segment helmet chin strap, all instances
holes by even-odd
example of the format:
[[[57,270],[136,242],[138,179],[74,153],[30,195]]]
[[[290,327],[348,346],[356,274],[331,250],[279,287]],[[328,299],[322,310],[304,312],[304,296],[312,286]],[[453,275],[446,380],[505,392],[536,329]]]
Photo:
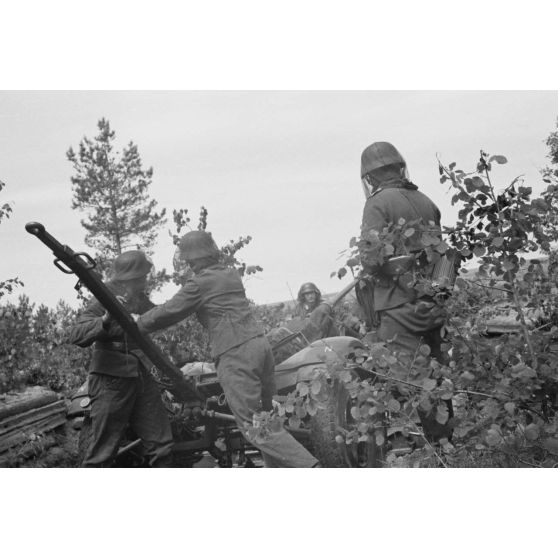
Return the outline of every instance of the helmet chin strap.
[[[406,164],[401,170],[402,178],[406,180],[410,181],[408,170]]]
[[[366,199],[367,199],[374,193],[375,189],[368,181],[366,176],[361,179],[361,182],[364,194]]]
[[[361,182],[365,197],[367,199],[375,192],[381,187],[383,182],[387,182],[389,180],[379,181],[375,184],[372,181],[369,174],[367,174],[361,178]],[[408,170],[406,165],[400,168],[400,178],[403,180],[409,181],[409,175]],[[388,179],[393,180],[394,178]]]

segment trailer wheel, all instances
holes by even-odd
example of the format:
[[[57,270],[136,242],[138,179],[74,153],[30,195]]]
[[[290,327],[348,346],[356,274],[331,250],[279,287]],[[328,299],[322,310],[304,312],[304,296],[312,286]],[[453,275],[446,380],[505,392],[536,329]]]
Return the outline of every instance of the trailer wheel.
[[[336,380],[330,389],[329,396],[324,409],[320,409],[310,420],[311,439],[311,446],[310,450],[325,468],[342,468],[381,467],[383,448],[376,446],[373,435],[368,442],[361,442],[350,445],[336,442],[336,436],[349,428],[354,421],[351,415],[350,410],[352,405],[350,396],[343,384]]]

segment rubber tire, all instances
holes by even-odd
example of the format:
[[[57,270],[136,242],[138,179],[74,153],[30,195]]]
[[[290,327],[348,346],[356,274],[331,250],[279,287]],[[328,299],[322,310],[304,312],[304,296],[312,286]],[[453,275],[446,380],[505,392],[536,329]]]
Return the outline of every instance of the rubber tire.
[[[364,444],[359,444],[361,453],[366,458],[357,462],[350,455],[350,450],[346,452],[346,448],[335,440],[340,431],[350,428],[348,417],[351,399],[345,387],[338,380],[330,388],[329,398],[326,403],[326,408],[320,410],[310,419],[310,440],[309,449],[325,468],[381,467],[380,460],[380,453],[374,443],[368,444],[368,449],[364,449]]]

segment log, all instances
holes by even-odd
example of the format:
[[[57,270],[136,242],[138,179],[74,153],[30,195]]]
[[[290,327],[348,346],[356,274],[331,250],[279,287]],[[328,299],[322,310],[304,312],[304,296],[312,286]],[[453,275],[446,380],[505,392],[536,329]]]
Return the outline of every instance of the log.
[[[15,446],[30,440],[31,435],[41,434],[61,426],[65,423],[65,416],[61,415],[54,415],[46,418],[32,425],[30,425],[21,430],[12,433],[0,439],[0,454]]]
[[[41,407],[58,400],[59,396],[54,392],[41,386],[28,387],[24,392],[10,393],[0,395],[0,420],[10,416],[18,414],[34,408]]]
[[[64,401],[56,401],[40,408],[32,409],[19,414],[11,416],[0,421],[0,453],[4,452],[18,444],[28,441],[31,434],[41,434],[47,432],[64,424],[66,420],[66,407]]]
[[[6,418],[0,421],[0,438],[4,435],[8,434],[16,430],[32,424],[52,415],[60,413],[65,414],[66,406],[64,401],[56,401],[56,402],[15,415]]]
[[[50,434],[39,440],[31,441],[23,446],[7,452],[4,452],[0,457],[0,467],[11,467],[18,466],[23,461],[32,457],[37,457],[50,448],[56,446],[56,439]]]

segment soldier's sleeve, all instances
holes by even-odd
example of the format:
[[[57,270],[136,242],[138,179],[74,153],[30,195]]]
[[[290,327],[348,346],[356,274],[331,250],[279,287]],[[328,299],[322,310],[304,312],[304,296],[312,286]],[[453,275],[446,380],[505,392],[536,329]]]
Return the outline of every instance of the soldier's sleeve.
[[[150,310],[156,306],[149,298],[145,293],[141,293],[139,301],[140,309],[140,313],[144,313]]]
[[[332,307],[326,303],[320,303],[312,312],[309,317],[310,322],[319,330],[321,336],[325,337],[332,327],[333,325],[333,316],[332,318],[333,311]]]
[[[373,230],[380,232],[388,225],[387,217],[383,209],[377,194],[376,194],[369,197],[366,202],[363,213],[361,229],[361,235],[366,232]]]
[[[197,311],[201,304],[201,296],[197,284],[190,279],[173,297],[166,302],[148,311],[140,316],[137,322],[140,331],[147,333],[168,327],[179,322],[188,316]]]
[[[103,327],[103,316],[105,313],[105,309],[97,300],[93,300],[78,317],[75,323],[68,333],[68,342],[83,347],[89,347],[94,341],[101,340],[108,340],[113,338],[107,330]]]
[[[381,245],[379,234],[388,224],[386,216],[377,198],[374,196],[369,197],[364,208],[361,229],[361,234],[358,246],[360,256],[363,269],[366,273],[373,273],[377,271],[381,264],[378,260],[377,254]]]

